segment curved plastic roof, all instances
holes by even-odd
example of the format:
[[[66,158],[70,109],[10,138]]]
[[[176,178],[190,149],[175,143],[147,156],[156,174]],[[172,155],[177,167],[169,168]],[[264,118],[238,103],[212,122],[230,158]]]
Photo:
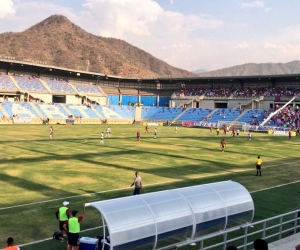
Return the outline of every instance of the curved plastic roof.
[[[211,233],[226,229],[232,227],[243,225],[252,221],[254,214],[254,206],[253,201],[248,191],[241,184],[231,181],[220,182],[170,190],[151,193],[91,203],[86,205],[92,206],[99,210],[107,227],[110,238],[110,249],[116,250],[121,249],[157,249],[193,240]]]

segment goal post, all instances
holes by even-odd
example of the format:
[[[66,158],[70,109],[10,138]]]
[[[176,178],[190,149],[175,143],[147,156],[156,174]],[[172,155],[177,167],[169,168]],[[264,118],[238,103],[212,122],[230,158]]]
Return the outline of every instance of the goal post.
[[[249,132],[250,124],[247,124],[245,121],[242,127],[242,131],[243,129],[244,133],[248,133]]]
[[[231,121],[218,121],[217,123],[217,127],[219,128],[223,128],[225,126],[228,128],[226,129],[230,129],[234,127],[235,129],[239,129],[242,130],[244,123],[237,122]]]

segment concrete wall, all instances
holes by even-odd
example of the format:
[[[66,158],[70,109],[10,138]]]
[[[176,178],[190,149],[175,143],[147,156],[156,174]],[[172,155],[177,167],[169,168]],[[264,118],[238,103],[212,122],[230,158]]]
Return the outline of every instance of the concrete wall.
[[[66,95],[66,103],[69,104],[81,104],[82,102],[82,97],[80,97],[72,95]]]
[[[214,100],[202,100],[201,102],[200,100],[199,107],[200,108],[214,108],[214,102],[215,104]],[[223,102],[228,102],[224,100]]]
[[[30,94],[35,98],[37,98],[41,100],[46,103],[52,103],[52,95],[48,94],[44,94],[40,93],[42,94],[38,93],[33,93],[35,94]]]

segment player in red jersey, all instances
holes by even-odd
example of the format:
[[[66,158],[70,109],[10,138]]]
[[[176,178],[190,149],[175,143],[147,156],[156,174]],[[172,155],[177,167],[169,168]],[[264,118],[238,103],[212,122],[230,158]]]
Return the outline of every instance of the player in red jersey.
[[[288,134],[288,138],[290,141],[291,137],[291,130],[289,130]]]
[[[223,133],[225,136],[227,132],[227,128],[226,125],[224,125],[223,129]]]
[[[140,136],[140,131],[137,131],[137,141],[140,141],[140,138],[141,134]]]
[[[148,133],[148,125],[146,125],[145,129],[145,133]]]
[[[226,144],[226,142],[223,138],[220,143],[220,147],[222,147],[222,151],[220,152],[224,152]]]
[[[234,126],[232,129],[232,137],[235,137],[235,132],[236,134]]]

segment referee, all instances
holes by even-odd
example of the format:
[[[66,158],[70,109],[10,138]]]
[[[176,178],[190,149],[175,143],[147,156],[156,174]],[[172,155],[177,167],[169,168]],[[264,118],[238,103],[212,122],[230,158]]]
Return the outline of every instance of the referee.
[[[256,176],[258,176],[258,173],[261,177],[261,170],[262,160],[260,159],[260,155],[259,157],[258,155],[257,160],[255,164],[257,172]]]

